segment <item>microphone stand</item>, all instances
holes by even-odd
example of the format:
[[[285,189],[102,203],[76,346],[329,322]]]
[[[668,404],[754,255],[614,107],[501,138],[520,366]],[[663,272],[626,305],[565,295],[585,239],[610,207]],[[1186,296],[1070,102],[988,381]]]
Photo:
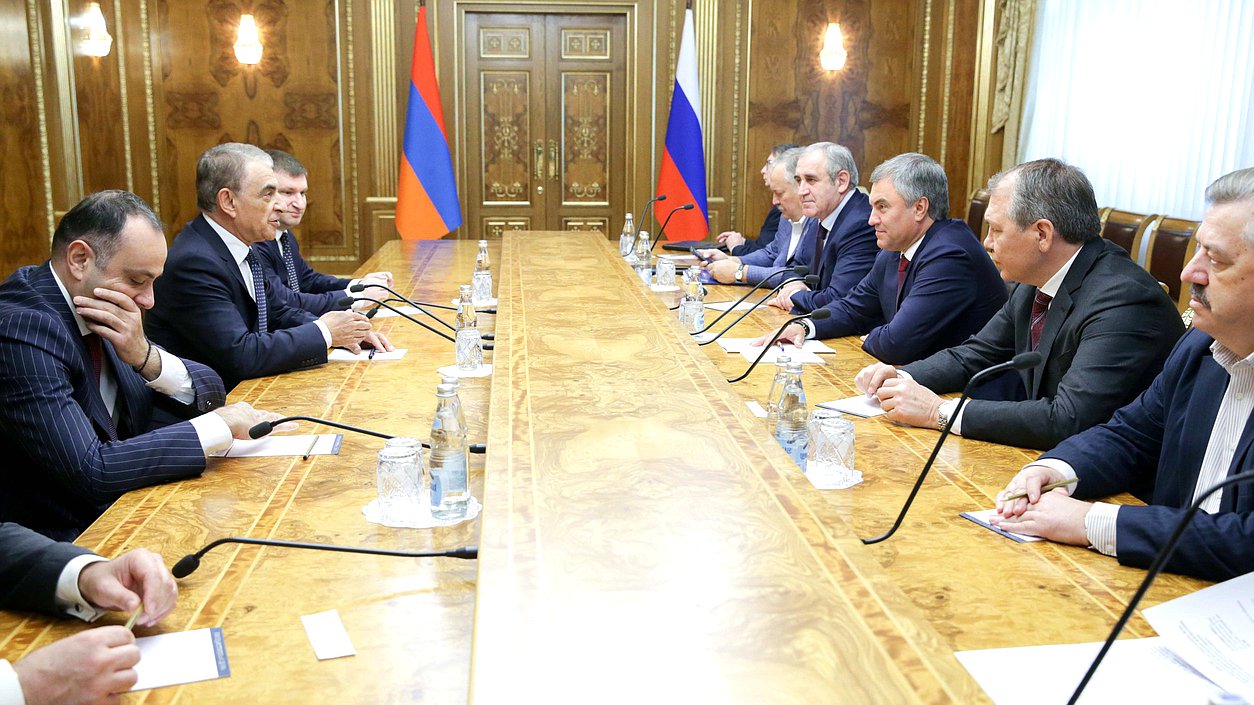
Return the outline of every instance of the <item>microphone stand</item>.
[[[809,313],[793,317],[784,322],[774,334],[769,342],[764,346],[762,350],[744,373],[739,376],[726,380],[730,383],[736,383],[746,378],[763,358],[766,352],[776,341],[786,327],[791,324],[799,321],[803,319],[820,320],[827,318],[831,315],[830,309],[820,308]]]
[[[652,199],[647,202],[645,207],[641,210],[641,218],[637,223],[635,232],[633,234],[633,240],[638,237],[639,233],[647,219],[649,210],[650,210],[655,202],[667,200],[668,196],[665,194],[661,194]]]
[[[652,241],[650,245],[649,252],[651,253],[659,240],[661,239],[665,232],[665,229],[674,214],[682,210],[691,210],[695,208],[695,204],[689,203],[671,210],[657,235]]]
[[[715,341],[744,319],[748,315],[777,291],[789,282],[799,280],[795,278],[786,280],[765,295],[755,303],[753,308],[745,311],[730,324],[718,333],[708,340],[702,341],[697,344],[700,346],[707,345]],[[815,275],[808,275],[803,279],[808,286],[814,286],[818,284],[819,277]],[[728,309],[729,313],[735,306]]]
[[[170,569],[173,576],[179,579],[185,578],[199,568],[201,559],[208,552],[219,545],[230,543],[339,552],[402,557],[446,557],[470,560],[478,557],[477,547],[473,546],[444,551],[422,552],[412,552],[370,548],[296,542],[278,540],[238,537],[225,537],[211,542],[197,552],[184,556]]]
[[[1245,471],[1228,477],[1208,489],[1189,506],[1184,514],[1178,521],[1166,542],[1155,557],[1139,587],[1115,625],[1092,663],[1068,701],[1067,705],[1075,705],[1100,664],[1133,614],[1155,579],[1164,569],[1183,534],[1202,505],[1214,492],[1230,486],[1254,480],[1254,471]]]
[[[258,423],[249,429],[249,438],[258,439],[268,435],[273,431],[274,426],[290,421],[306,421],[389,440],[396,436],[316,417],[306,416],[289,416],[273,421]],[[486,444],[468,444],[468,452],[476,454],[482,454],[486,452]],[[430,450],[431,445],[427,442],[421,442],[422,447]]]
[[[773,294],[788,281],[796,281],[806,276],[810,270],[804,264],[793,267],[785,267],[774,270],[738,299],[728,310],[723,312],[704,328],[691,334],[696,335],[706,332],[715,325],[733,309],[748,298],[753,292],[758,290],[771,279],[780,274],[790,271],[798,278],[785,280],[769,293]]]
[[[431,327],[382,300],[375,299],[368,297],[361,297],[355,298],[349,297],[345,297],[339,302],[352,301],[363,301],[370,302],[389,309],[398,314],[398,315],[451,342],[456,342],[454,338],[436,329]],[[493,350],[495,346],[490,342],[481,344],[484,350]]]
[[[375,284],[365,285],[360,283],[349,288],[351,292],[357,293],[369,287],[374,287],[382,289],[392,294],[395,299],[406,303],[425,312],[427,311],[422,307],[427,307],[444,310],[457,311],[458,307],[427,302],[416,302],[406,297],[395,290],[387,286],[379,284]],[[496,314],[496,308],[485,308],[483,309],[476,309],[477,313]]]
[[[954,420],[958,418],[962,408],[968,398],[971,389],[977,381],[992,375],[1011,369],[1019,370],[1034,367],[1041,363],[1042,357],[1039,352],[1031,351],[1018,354],[1013,359],[987,368],[973,375],[964,388],[952,416],[945,425],[924,467],[891,528],[885,533],[876,537],[861,539],[864,544],[869,545],[881,542],[889,538],[898,530],[936,459],[944,442],[950,434]]]

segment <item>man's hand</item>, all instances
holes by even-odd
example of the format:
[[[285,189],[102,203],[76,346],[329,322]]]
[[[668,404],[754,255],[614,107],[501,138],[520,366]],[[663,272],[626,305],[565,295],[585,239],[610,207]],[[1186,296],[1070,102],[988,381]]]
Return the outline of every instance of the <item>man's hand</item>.
[[[868,396],[875,396],[884,381],[898,377],[897,371],[893,366],[882,363],[875,363],[862,369],[856,376],[854,382],[857,389]]]
[[[726,246],[729,250],[744,244],[747,240],[741,233],[734,231],[724,231],[717,236],[717,241]]]
[[[705,269],[720,283],[726,284],[735,282],[735,275],[740,265],[740,261],[736,258],[726,258],[706,265]]]
[[[131,613],[139,607],[142,597],[143,613],[137,623],[144,626],[153,626],[174,609],[177,599],[177,586],[159,555],[143,549],[134,549],[110,561],[90,563],[80,573],[78,583],[79,592],[92,605],[98,608],[113,611]]]
[[[937,413],[942,401],[935,393],[915,381],[898,376],[881,381],[876,393],[887,419],[894,422],[918,427],[938,429]]]
[[[365,284],[368,286],[374,284],[381,285],[394,288],[393,276],[391,272],[385,271],[379,272],[372,272],[365,275],[361,278],[361,283]]]
[[[805,327],[798,323],[792,323],[785,327],[777,339],[777,341],[787,342],[791,343],[799,348],[803,346],[805,341],[806,331]],[[773,335],[769,333],[754,340],[751,345],[755,347],[761,347],[767,345]]]
[[[362,347],[368,347],[385,352],[390,352],[394,350],[394,347],[383,333],[371,330],[362,341]]]
[[[1046,485],[1066,479],[1062,472],[1048,465],[1036,464],[1029,464],[1022,469],[1008,484],[1005,490],[998,495],[995,507],[998,514],[1007,517],[1017,517],[1022,515],[1030,505],[1036,503],[1042,496],[1041,488]],[[1027,490],[1027,497],[1015,500],[1005,501],[1004,497]],[[1060,488],[1066,494],[1070,494],[1071,486]]]
[[[276,413],[254,409],[248,402],[238,402],[214,410],[211,412],[219,415],[227,424],[234,439],[247,440],[251,438],[248,433],[249,429],[262,422],[272,422],[283,417]],[[283,432],[292,430],[297,427],[295,423],[286,423],[274,428],[274,432]]]
[[[778,308],[786,312],[792,311],[793,307],[791,296],[795,293],[809,290],[805,283],[798,281],[794,281],[786,284],[780,290],[777,295],[768,301],[768,305]]]
[[[142,322],[142,314],[137,304],[129,297],[122,293],[104,287],[93,289],[94,297],[76,296],[73,300],[78,314],[83,317],[88,329],[112,343],[120,359],[132,367],[138,368],[144,364],[148,354],[149,344],[144,334]]]
[[[1060,543],[1082,546],[1090,545],[1085,530],[1085,519],[1093,504],[1071,498],[1062,487],[1039,495],[1037,500],[1029,504],[1023,512],[1017,515],[995,514],[990,517],[990,524],[1011,532],[1040,537]],[[1017,504],[1024,500],[1015,500],[1010,503]]]
[[[119,702],[111,694],[126,692],[136,683],[137,675],[133,668],[140,658],[139,648],[135,645],[133,633],[121,626],[106,626],[82,632],[35,651],[13,665],[28,705],[93,705]]]
[[[706,249],[702,250],[697,250],[700,256],[710,261],[715,262],[729,258],[729,255],[717,249]]]
[[[332,339],[332,347],[343,347],[354,353],[360,353],[360,343],[371,331],[370,320],[363,314],[350,311],[332,311],[322,315],[319,319],[325,324],[331,333]]]

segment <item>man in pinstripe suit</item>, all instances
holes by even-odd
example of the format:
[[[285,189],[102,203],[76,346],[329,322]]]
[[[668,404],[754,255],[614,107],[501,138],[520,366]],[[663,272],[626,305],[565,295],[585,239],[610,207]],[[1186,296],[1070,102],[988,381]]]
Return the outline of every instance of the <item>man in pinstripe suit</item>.
[[[153,282],[164,269],[166,246],[160,223],[146,202],[124,191],[104,191],[87,197],[63,216],[54,234],[50,262],[21,268],[0,286],[0,456],[6,461],[0,473],[0,521],[14,521],[56,539],[73,539],[122,493],[148,485],[198,475],[205,467],[207,454],[228,448],[234,438],[245,438],[250,425],[278,417],[241,403],[226,407],[222,379],[208,367],[180,359],[149,343],[144,333],[141,310],[153,306]],[[160,425],[163,418],[191,420]]]

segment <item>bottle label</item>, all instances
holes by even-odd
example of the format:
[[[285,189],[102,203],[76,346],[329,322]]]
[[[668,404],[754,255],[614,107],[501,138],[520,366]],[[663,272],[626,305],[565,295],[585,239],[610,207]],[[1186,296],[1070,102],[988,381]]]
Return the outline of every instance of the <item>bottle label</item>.
[[[431,506],[437,506],[442,503],[444,494],[444,484],[443,471],[439,472],[433,472],[431,475]]]

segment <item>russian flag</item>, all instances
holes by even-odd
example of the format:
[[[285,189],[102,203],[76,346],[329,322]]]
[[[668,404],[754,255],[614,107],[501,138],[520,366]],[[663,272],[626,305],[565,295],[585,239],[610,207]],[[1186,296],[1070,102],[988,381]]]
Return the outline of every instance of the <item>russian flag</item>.
[[[436,239],[461,226],[462,218],[450,150],[445,130],[441,103],[426,20],[426,4],[424,0],[420,4],[416,26],[410,85],[399,177],[396,216],[396,226],[401,239]]]
[[[659,203],[668,214],[673,209],[693,202],[696,209],[675,212],[666,228],[667,240],[701,240],[707,238],[709,233],[703,134],[700,119],[700,101],[692,8],[689,2],[684,18],[673,93],[656,195],[666,195],[667,200]],[[666,216],[658,213],[659,222],[665,222]]]

